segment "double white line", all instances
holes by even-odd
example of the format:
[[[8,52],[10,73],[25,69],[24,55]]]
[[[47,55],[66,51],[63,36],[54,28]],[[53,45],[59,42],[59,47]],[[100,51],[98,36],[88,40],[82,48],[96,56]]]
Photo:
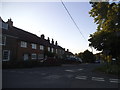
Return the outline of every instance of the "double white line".
[[[64,70],[70,72],[76,72],[73,70]]]
[[[83,70],[82,68],[80,69],[76,69],[72,70],[74,69],[70,70],[64,70],[70,72],[75,72]]]
[[[78,76],[74,78],[79,79],[85,79],[83,80],[87,79],[87,76]]]
[[[95,81],[105,81],[104,78],[96,77],[92,77],[92,80]],[[109,79],[109,82],[114,83],[120,83],[120,80],[118,79]],[[87,76],[78,76],[74,77],[77,79],[81,79],[86,80],[87,78]]]
[[[82,69],[77,69],[77,71],[80,71],[84,69]]]
[[[120,83],[119,80],[120,79],[110,79],[108,80],[112,83]]]
[[[94,77],[92,77],[92,80],[97,81],[105,81],[104,78]]]

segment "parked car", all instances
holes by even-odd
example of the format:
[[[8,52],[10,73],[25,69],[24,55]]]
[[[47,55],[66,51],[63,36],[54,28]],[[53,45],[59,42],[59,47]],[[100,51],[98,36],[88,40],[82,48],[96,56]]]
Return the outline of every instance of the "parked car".
[[[100,60],[96,60],[95,63],[100,63],[102,61]]]
[[[78,61],[82,63],[82,59],[80,58],[76,58]]]
[[[82,63],[82,59],[75,57],[70,57],[65,60],[73,61],[77,62]]]

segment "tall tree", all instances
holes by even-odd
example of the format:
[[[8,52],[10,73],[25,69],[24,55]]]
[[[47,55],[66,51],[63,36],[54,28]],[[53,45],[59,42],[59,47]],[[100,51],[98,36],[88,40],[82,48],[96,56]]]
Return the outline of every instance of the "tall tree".
[[[120,2],[116,3],[112,2],[114,3],[106,2],[90,2],[90,3],[92,7],[92,8],[89,13],[91,17],[95,18],[94,19],[94,21],[97,25],[98,23],[97,31],[94,33],[90,35],[90,40],[89,38],[90,43],[89,45],[94,47],[96,49],[102,51],[106,54],[108,54],[113,55],[111,56],[118,58],[116,57],[120,57]]]
[[[95,61],[95,57],[92,52],[91,52],[88,50],[87,50],[83,52],[82,57],[83,62],[92,63]]]

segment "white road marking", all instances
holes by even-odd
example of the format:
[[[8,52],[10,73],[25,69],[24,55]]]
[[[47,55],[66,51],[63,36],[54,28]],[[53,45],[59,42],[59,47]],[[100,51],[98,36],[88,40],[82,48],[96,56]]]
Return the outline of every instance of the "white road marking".
[[[76,69],[79,71],[84,70],[82,69]]]
[[[92,77],[92,79],[103,79],[105,78],[96,77]]]
[[[120,83],[120,80],[118,79],[110,79],[109,78],[110,82],[115,83]]]
[[[114,81],[118,81],[120,79],[108,79]]]
[[[78,79],[82,79],[86,80],[87,78],[87,76],[78,76],[74,78]]]
[[[76,72],[73,70],[66,70],[64,71],[71,72]]]
[[[92,77],[92,80],[97,81],[105,81],[104,78],[94,77]]]
[[[84,69],[75,69],[73,70],[66,70],[64,71],[71,72],[75,72],[83,70]]]
[[[111,81],[109,82],[116,83],[120,83],[120,82],[116,81]]]

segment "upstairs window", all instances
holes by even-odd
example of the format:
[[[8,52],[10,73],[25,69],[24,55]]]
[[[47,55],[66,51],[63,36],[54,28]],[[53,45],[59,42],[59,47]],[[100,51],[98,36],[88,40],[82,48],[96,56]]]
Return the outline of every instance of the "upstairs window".
[[[2,45],[6,45],[6,37],[4,36],[2,36]]]
[[[0,21],[0,28],[7,30],[8,30],[8,24]]]
[[[6,45],[6,36],[4,36],[0,35],[0,45]]]
[[[61,54],[61,50],[59,50],[60,55]]]
[[[40,50],[44,50],[44,46],[42,45],[40,45]]]
[[[32,49],[37,49],[37,45],[32,43],[31,46],[32,44]]]
[[[21,41],[21,47],[22,47],[26,48],[27,46],[27,42]]]
[[[8,30],[8,24],[4,23],[2,23],[2,28]]]
[[[48,51],[50,51],[50,47],[48,47]]]
[[[54,51],[54,49],[52,47],[51,50],[52,54]]]
[[[64,54],[64,50],[62,50],[62,54]]]
[[[58,51],[56,48],[56,53],[57,55]]]

